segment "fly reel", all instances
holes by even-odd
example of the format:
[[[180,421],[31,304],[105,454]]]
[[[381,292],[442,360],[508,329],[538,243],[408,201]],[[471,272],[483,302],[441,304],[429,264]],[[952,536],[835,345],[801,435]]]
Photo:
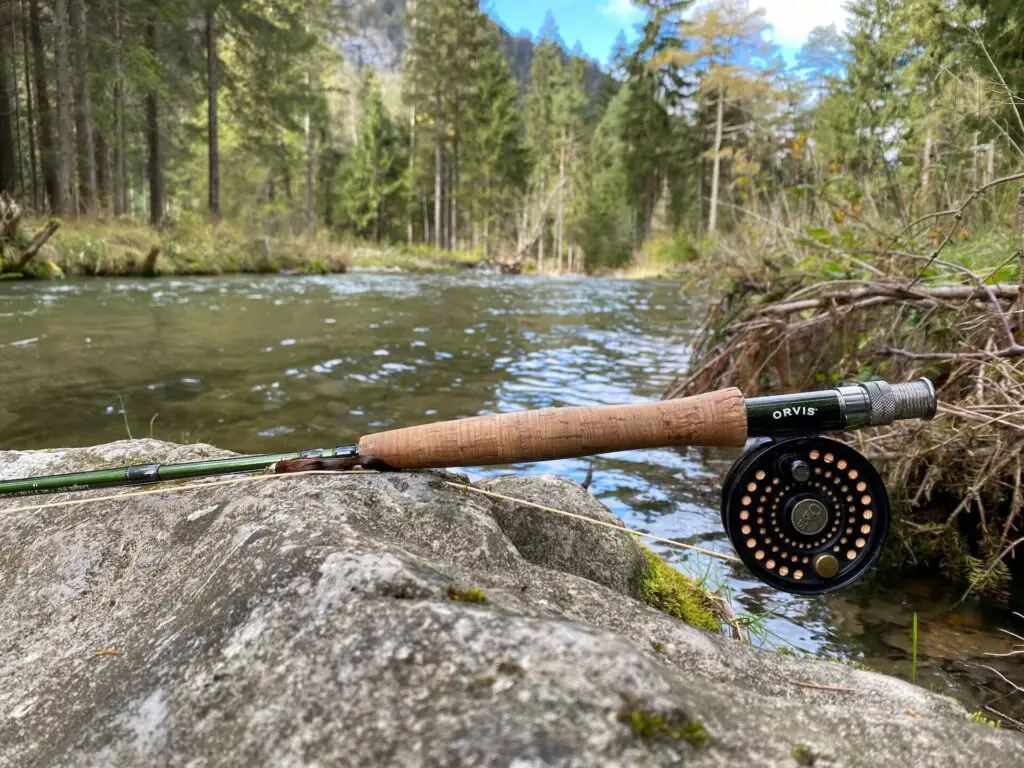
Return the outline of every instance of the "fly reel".
[[[722,488],[722,516],[724,527],[739,557],[758,579],[780,590],[797,594],[820,594],[841,589],[860,578],[875,563],[885,543],[890,524],[889,502],[881,476],[865,457],[846,444],[819,435],[766,441],[753,445],[732,465]]]

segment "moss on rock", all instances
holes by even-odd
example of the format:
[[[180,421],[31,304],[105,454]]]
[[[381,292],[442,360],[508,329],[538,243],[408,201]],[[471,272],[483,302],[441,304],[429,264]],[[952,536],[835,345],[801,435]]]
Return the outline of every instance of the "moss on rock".
[[[626,723],[637,737],[647,741],[685,741],[694,747],[701,748],[708,742],[709,736],[702,723],[696,720],[684,720],[680,721],[676,718],[664,716],[657,712],[627,702],[627,706],[618,711],[617,717],[620,722]]]
[[[641,546],[647,561],[647,569],[640,587],[640,598],[649,605],[689,624],[716,632],[721,632],[721,622],[705,589],[694,580],[674,569],[647,547]]]

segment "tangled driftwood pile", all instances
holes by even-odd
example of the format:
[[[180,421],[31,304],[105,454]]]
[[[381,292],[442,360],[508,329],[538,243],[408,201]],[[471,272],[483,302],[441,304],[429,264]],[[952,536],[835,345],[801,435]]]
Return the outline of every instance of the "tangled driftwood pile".
[[[664,396],[676,397],[726,386],[739,386],[746,394],[825,387],[859,378],[883,377],[895,382],[925,375],[935,382],[941,401],[939,419],[924,425],[909,423],[854,438],[869,456],[884,464],[900,519],[894,551],[900,566],[939,565],[948,576],[974,590],[997,596],[1024,595],[1024,588],[1009,589],[1014,579],[1024,585],[1024,523],[1020,514],[1024,497],[1021,454],[1024,449],[1024,292],[1020,283],[992,282],[1009,265],[1024,264],[1021,236],[1024,223],[1024,193],[1022,189],[1014,237],[1016,247],[999,267],[983,272],[940,258],[969,204],[980,196],[977,189],[960,207],[924,217],[876,247],[842,251],[829,247],[829,259],[841,254],[851,266],[848,279],[814,280],[797,271],[787,272],[772,264],[746,270],[712,310],[695,344],[694,365],[671,384]],[[913,228],[939,217],[952,220],[951,226],[932,229],[930,252],[913,251]]]

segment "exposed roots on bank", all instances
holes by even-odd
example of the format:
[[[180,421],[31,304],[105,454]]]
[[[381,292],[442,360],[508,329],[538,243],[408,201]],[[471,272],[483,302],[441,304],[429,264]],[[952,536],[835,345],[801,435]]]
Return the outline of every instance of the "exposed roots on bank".
[[[873,263],[852,267],[845,279],[818,281],[765,264],[757,272],[746,270],[712,310],[695,344],[694,365],[671,384],[664,397],[678,397],[736,385],[748,396],[775,391],[801,391],[876,377],[895,382],[926,376],[933,380],[941,402],[939,417],[930,423],[906,422],[845,437],[886,471],[896,517],[893,540],[888,547],[888,565],[905,570],[940,567],[949,580],[991,598],[1007,598],[1012,580],[1024,580],[1024,532],[1021,452],[1024,448],[1024,291],[1019,283],[990,284],[991,276],[931,255],[879,248],[866,254]],[[1019,250],[1008,259],[1015,266],[1024,256]]]

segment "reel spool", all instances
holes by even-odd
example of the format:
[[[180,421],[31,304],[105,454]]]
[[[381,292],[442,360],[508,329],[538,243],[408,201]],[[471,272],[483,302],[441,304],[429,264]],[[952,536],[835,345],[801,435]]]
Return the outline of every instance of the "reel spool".
[[[845,588],[869,570],[882,551],[890,526],[889,501],[881,476],[865,457],[844,443],[818,436],[763,441],[751,447],[732,465],[722,488],[722,516],[724,527],[738,556],[757,578],[782,591],[802,595],[820,594]]]

